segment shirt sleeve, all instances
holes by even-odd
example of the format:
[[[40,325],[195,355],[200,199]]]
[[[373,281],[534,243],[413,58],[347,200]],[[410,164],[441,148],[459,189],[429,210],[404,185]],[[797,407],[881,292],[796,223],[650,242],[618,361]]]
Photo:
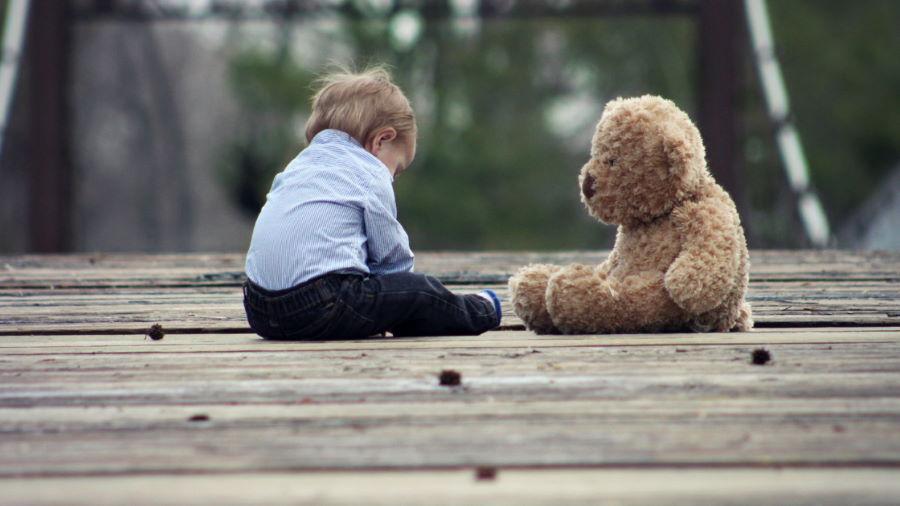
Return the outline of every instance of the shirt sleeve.
[[[373,275],[412,271],[414,266],[414,256],[410,248],[407,234],[397,219],[396,203],[393,189],[389,181],[379,181],[375,180],[370,187],[364,213],[368,257],[366,262]]]

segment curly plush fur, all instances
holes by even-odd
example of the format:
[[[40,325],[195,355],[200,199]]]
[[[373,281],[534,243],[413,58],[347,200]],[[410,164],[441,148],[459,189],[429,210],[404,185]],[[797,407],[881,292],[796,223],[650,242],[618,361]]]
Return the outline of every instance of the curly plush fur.
[[[581,199],[593,217],[618,227],[615,246],[607,260],[599,265],[573,265],[562,267],[542,264],[523,267],[509,282],[514,309],[530,329],[538,333],[597,333],[693,330],[698,331],[750,330],[753,325],[750,305],[744,300],[749,278],[749,261],[746,243],[736,208],[728,194],[713,180],[706,167],[705,150],[699,132],[687,115],[669,100],[647,95],[637,98],[617,99],[607,104],[593,137],[590,160],[583,166],[579,180]]]

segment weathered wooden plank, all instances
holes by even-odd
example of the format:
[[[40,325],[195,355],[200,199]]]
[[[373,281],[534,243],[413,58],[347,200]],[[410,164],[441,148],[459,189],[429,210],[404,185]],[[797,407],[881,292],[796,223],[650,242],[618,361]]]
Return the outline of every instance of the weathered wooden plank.
[[[591,375],[601,383],[607,378],[639,386],[645,395],[655,395],[654,387],[642,379],[631,381],[635,376],[659,377],[663,397],[674,395],[669,391],[684,383],[690,383],[688,394],[704,395],[703,383],[711,389],[731,388],[738,383],[752,384],[746,395],[751,398],[762,387],[752,382],[790,383],[809,391],[809,374],[819,378],[827,370],[835,380],[852,380],[863,373],[875,376],[888,383],[895,381],[887,375],[900,373],[900,354],[896,347],[873,346],[877,351],[870,353],[852,353],[846,345],[828,345],[833,348],[824,354],[811,347],[768,347],[777,358],[763,369],[749,364],[749,347],[666,349],[655,348],[590,350],[583,351],[552,348],[530,349],[491,349],[472,352],[425,350],[417,352],[326,352],[177,355],[122,356],[111,364],[108,356],[84,355],[21,356],[19,360],[4,360],[0,374],[4,387],[0,397],[11,404],[48,405],[54,402],[88,401],[92,395],[122,397],[128,389],[136,395],[149,389],[162,400],[181,402],[176,393],[195,388],[199,403],[205,391],[219,397],[223,391],[246,390],[251,383],[262,389],[277,390],[285,382],[320,393],[320,402],[328,402],[328,390],[345,397],[373,390],[391,392],[395,381],[415,383],[414,396],[426,398],[434,394],[439,372],[447,368],[461,372],[465,386],[500,391],[507,385],[517,397],[520,389],[542,389],[556,377],[579,388]],[[827,382],[816,396],[821,399],[839,390],[829,391]],[[297,397],[289,391],[278,400],[296,403]],[[509,382],[517,375],[522,378],[522,386]],[[606,386],[597,393],[609,396]],[[721,376],[738,375],[723,382]],[[145,402],[144,398],[134,398],[133,403]],[[783,395],[793,395],[787,387]]]
[[[103,286],[197,286],[208,285],[237,286],[243,281],[243,256],[239,254],[121,255],[24,256],[0,257],[0,288]],[[873,280],[900,281],[900,254],[881,252],[852,252],[833,250],[819,251],[751,251],[751,281],[774,280],[831,280],[836,281]],[[607,254],[604,250],[544,253],[512,252],[421,253],[417,255],[417,269],[437,276],[446,282],[469,283],[502,283],[520,266],[535,262],[562,264],[577,262],[596,263],[603,261]]]
[[[145,294],[159,296],[191,295],[204,296],[230,295],[241,292],[237,286],[186,286],[162,287],[147,286],[131,287],[102,286],[96,287],[59,287],[49,290],[42,288],[12,288],[0,287],[0,297],[12,300],[19,297],[52,300],[57,297],[74,297],[89,300],[94,297],[125,297],[136,294]],[[822,298],[833,298],[845,293],[855,295],[890,296],[900,291],[900,283],[888,280],[857,280],[841,281],[817,280],[793,281],[771,281],[761,280],[752,282],[748,293],[760,297],[784,294],[793,296],[806,295]],[[447,284],[461,291],[477,289],[464,284],[460,285],[451,282]],[[505,286],[505,283],[484,283],[479,286]]]
[[[0,479],[0,495],[10,503],[43,506],[66,504],[118,505],[167,504],[294,504],[324,506],[359,504],[382,505],[411,504],[447,505],[470,504],[522,505],[552,504],[687,505],[721,504],[865,505],[894,503],[900,495],[900,472],[890,469],[828,468],[818,469],[587,469],[517,469],[501,468],[492,480],[477,480],[472,469],[451,470],[290,473],[247,473],[220,475],[182,475],[116,476],[30,479]]]
[[[250,333],[242,311],[238,309],[203,314],[191,308],[167,312],[146,311],[84,315],[71,314],[10,320],[0,326],[0,336],[66,334],[115,334],[119,333],[144,334],[152,324],[161,324],[169,334],[184,333]],[[900,326],[900,313],[871,309],[849,310],[814,310],[797,308],[794,313],[769,315],[761,314],[756,319],[756,330],[764,328],[805,327],[887,327]],[[523,322],[516,316],[505,311],[499,330],[525,330]]]
[[[391,403],[316,403],[227,405],[223,404],[97,406],[91,405],[62,407],[0,408],[0,432],[5,433],[68,433],[137,430],[190,429],[198,425],[192,418],[201,413],[206,418],[204,428],[214,424],[217,428],[280,425],[302,421],[333,422],[340,420],[366,420],[373,423],[390,419],[427,419],[460,417],[493,417],[545,419],[549,417],[592,417],[598,420],[628,418],[657,419],[662,423],[690,421],[699,417],[740,418],[744,420],[814,418],[844,418],[855,421],[871,417],[900,417],[900,398],[779,399],[761,398],[739,399],[711,399],[707,398],[554,400],[544,400],[526,403],[495,400],[472,402],[456,396],[443,401]]]
[[[637,396],[656,398],[683,396],[798,398],[895,397],[900,390],[900,375],[895,372],[864,373],[832,375],[828,373],[787,374],[745,373],[694,375],[688,373],[652,375],[638,378],[632,374],[565,375],[546,368],[530,375],[494,375],[466,374],[466,389],[450,391],[437,383],[436,372],[409,377],[348,376],[339,378],[223,379],[176,381],[157,379],[140,382],[128,381],[123,375],[110,381],[90,382],[48,382],[38,385],[9,385],[0,392],[0,407],[77,406],[88,404],[121,405],[242,402],[247,403],[350,402],[415,402],[438,401],[454,394],[473,402],[494,399],[530,402],[555,399],[633,398]],[[900,438],[900,424],[896,428]]]
[[[734,502],[735,498],[778,503],[886,503],[900,495],[900,279],[900,255],[829,252],[755,252],[750,297],[762,327],[751,333],[582,336],[537,336],[528,332],[492,332],[476,337],[385,339],[331,342],[267,342],[249,334],[170,334],[156,343],[134,334],[159,321],[171,331],[245,331],[240,301],[242,255],[103,256],[15,257],[0,259],[0,334],[0,373],[0,502],[65,503],[86,496],[91,503],[134,503],[141,487],[155,489],[148,502],[274,502],[255,492],[269,481],[289,499],[314,503],[395,503],[418,497],[423,502],[537,502],[704,503]],[[520,264],[535,261],[600,261],[605,252],[419,254],[418,270],[437,274],[463,292],[491,284],[505,294],[503,280]],[[502,467],[487,493],[468,468],[477,464]],[[447,367],[462,372],[462,387],[440,387],[436,374]],[[749,364],[749,351],[764,345],[775,359],[764,367]],[[764,328],[768,325],[893,325],[888,328]],[[34,331],[61,335],[14,335]],[[178,481],[170,488],[153,480]]]
[[[189,288],[103,289],[22,290],[0,290],[0,310],[6,319],[19,314],[54,314],[61,306],[77,311],[106,309],[113,310],[137,306],[142,307],[171,306],[185,303],[186,299],[194,306],[201,308],[229,306],[240,306],[241,291],[234,287],[187,287]],[[774,284],[768,283],[764,286],[751,286],[747,299],[765,312],[774,307],[802,304],[836,306],[843,303],[849,307],[897,308],[900,303],[900,283],[873,282],[838,284],[815,282]],[[461,293],[471,293],[484,288],[492,288],[505,298],[509,298],[505,285],[450,286]]]
[[[304,361],[304,371],[322,361],[365,358],[369,361],[427,360],[431,357],[443,358],[472,356],[489,361],[491,357],[520,358],[532,353],[531,361],[566,355],[581,360],[600,360],[613,352],[612,363],[622,363],[651,358],[658,367],[660,355],[666,355],[666,360],[680,362],[693,360],[720,361],[756,347],[776,346],[785,353],[796,353],[801,356],[782,357],[787,360],[848,362],[857,358],[874,361],[893,360],[893,351],[900,343],[900,329],[888,330],[793,329],[787,332],[770,330],[751,333],[748,339],[735,338],[735,334],[686,334],[584,336],[537,336],[520,332],[490,332],[478,337],[384,338],[352,341],[284,342],[266,341],[245,335],[174,335],[157,342],[131,335],[19,336],[14,342],[0,341],[0,372],[5,372],[18,365],[33,370],[53,369],[61,364],[109,361],[104,355],[115,355],[115,362],[107,367],[119,369],[132,362],[143,364],[153,360],[158,368],[180,363],[202,362],[214,358],[218,361],[240,361],[231,365]]]
[[[0,274],[0,336],[27,333],[143,332],[151,323],[161,323],[173,332],[239,332],[247,330],[240,301],[241,255],[190,255],[32,256],[3,258]],[[781,252],[754,252],[759,259],[748,296],[754,307],[757,326],[793,326],[811,324],[822,326],[887,326],[900,324],[900,254],[817,251]],[[424,253],[419,265],[451,280],[482,279],[503,280],[518,264],[534,261],[598,261],[605,252],[519,253]],[[522,323],[507,306],[502,328],[522,328]],[[505,285],[477,284],[452,288],[467,293],[489,285],[507,297]],[[795,272],[806,281],[790,281]],[[75,287],[66,289],[46,289],[58,286]],[[789,273],[779,281],[770,280]],[[33,288],[11,288],[18,285]]]
[[[481,336],[461,337],[374,338],[362,340],[317,341],[275,341],[263,340],[252,334],[172,334],[159,341],[152,341],[145,337],[127,334],[123,335],[10,336],[0,340],[0,350],[6,355],[77,354],[254,352],[273,351],[371,350],[437,349],[567,347],[668,346],[672,347],[696,345],[755,346],[782,344],[895,343],[900,337],[900,328],[855,329],[851,330],[833,329],[797,328],[793,329],[766,329],[745,333],[712,333],[628,334],[561,336],[536,335],[530,332],[508,331],[492,331]]]
[[[178,287],[154,287],[120,288],[115,287],[38,289],[18,289],[0,288],[0,307],[9,308],[38,305],[47,306],[66,304],[77,306],[99,304],[111,305],[125,303],[140,298],[146,298],[148,303],[163,303],[174,300],[183,300],[187,297],[203,303],[240,299],[241,291],[237,286],[182,286]],[[747,298],[754,302],[779,301],[783,298],[799,298],[811,300],[837,300],[845,298],[858,298],[893,301],[900,297],[900,282],[870,280],[841,282],[819,281],[793,281],[777,282],[761,281],[750,285]],[[449,284],[453,289],[465,293],[470,293],[488,287],[505,291],[505,284],[458,285]]]
[[[9,271],[24,271],[30,269],[44,269],[52,265],[68,270],[119,269],[126,271],[138,265],[147,269],[243,268],[244,256],[238,253],[211,254],[203,253],[155,254],[94,254],[34,255],[0,256],[0,266]],[[507,273],[509,266],[529,263],[551,263],[564,264],[576,262],[595,263],[606,258],[608,251],[597,250],[593,251],[573,251],[529,252],[525,251],[419,252],[416,259],[421,271],[436,272],[446,272],[481,269],[477,272],[501,271]],[[798,263],[804,271],[816,268],[815,264],[834,267],[847,272],[866,270],[873,265],[897,266],[900,261],[900,255],[894,252],[832,250],[751,250],[751,262],[754,267],[779,266]]]
[[[232,422],[214,420],[181,422],[179,426],[97,431],[27,432],[0,435],[0,476],[168,472],[166,473],[436,467],[483,465],[506,466],[618,466],[637,465],[674,466],[684,465],[775,466],[855,465],[900,467],[900,417],[897,413],[857,416],[846,412],[826,415],[782,414],[767,415],[690,413],[679,416],[662,416],[658,414],[592,413],[528,415],[493,413],[484,416],[470,415],[462,408],[452,415],[416,416],[392,415],[370,418],[344,416]]]
[[[78,289],[56,290],[0,290],[0,335],[29,333],[82,333],[102,330],[106,332],[144,332],[152,323],[159,323],[174,332],[197,332],[202,331],[239,332],[247,330],[239,289],[235,287],[191,287],[176,289]],[[878,326],[900,325],[900,283],[864,282],[837,289],[830,288],[824,283],[784,283],[790,286],[783,290],[779,286],[751,287],[748,298],[754,306],[754,316],[759,326],[831,325]],[[471,293],[486,287],[493,288],[507,301],[508,293],[505,285],[471,285],[451,287],[462,293]],[[502,324],[504,328],[522,327],[522,323],[506,303]]]
[[[505,466],[673,466],[694,465],[811,466],[834,465],[900,466],[900,372],[896,368],[900,337],[896,332],[814,332],[815,339],[842,334],[887,338],[882,342],[823,345],[805,344],[770,346],[776,361],[766,368],[746,364],[748,349],[723,340],[716,347],[647,345],[661,336],[623,336],[619,347],[573,348],[569,337],[547,340],[569,345],[508,353],[496,341],[468,352],[445,349],[378,350],[355,354],[310,348],[311,342],[292,352],[245,354],[245,365],[239,356],[201,354],[192,360],[206,364],[192,373],[189,359],[156,352],[139,368],[139,356],[100,352],[96,355],[53,356],[50,361],[34,362],[37,357],[3,355],[0,412],[0,476],[91,474],[272,471],[306,469],[440,468],[481,464]],[[454,367],[463,372],[463,388],[439,387],[434,375],[439,367]],[[440,343],[439,339],[418,338],[401,344]],[[208,419],[192,422],[189,418],[200,413]],[[581,341],[598,342],[597,336],[582,336]]]
[[[517,349],[511,352],[501,348],[408,352],[397,352],[397,359],[371,351],[345,355],[334,352],[296,352],[264,362],[234,365],[241,357],[226,358],[219,354],[199,354],[192,357],[195,364],[210,364],[191,369],[191,360],[184,358],[172,366],[161,365],[171,354],[147,357],[142,364],[137,356],[125,357],[121,368],[114,353],[92,358],[75,355],[43,355],[43,363],[57,368],[28,369],[35,357],[28,355],[23,360],[10,354],[2,363],[3,388],[0,392],[0,406],[10,407],[208,403],[257,403],[340,402],[431,402],[456,398],[474,402],[486,399],[535,400],[550,399],[723,398],[737,396],[744,398],[894,398],[900,396],[900,371],[897,364],[898,346],[896,342],[873,347],[878,353],[851,354],[844,345],[769,346],[775,362],[764,367],[749,364],[749,349],[738,346],[693,352],[693,348],[617,347],[575,350],[563,348]],[[449,389],[438,385],[437,372],[450,367],[463,374],[463,389]],[[853,357],[845,362],[840,357],[845,352]],[[310,365],[315,358],[322,362],[321,366]]]
[[[140,310],[79,314],[73,311],[65,314],[31,315],[6,320],[0,327],[0,335],[121,333],[144,334],[152,324],[160,324],[170,333],[201,333],[206,332],[229,333],[250,333],[242,310],[233,307],[228,310],[208,310],[175,307],[170,310]],[[885,327],[900,326],[900,313],[894,311],[874,308],[844,308],[822,309],[791,306],[788,312],[755,315],[757,328],[807,327]],[[524,325],[518,317],[505,310],[500,330],[524,330]]]
[[[900,370],[900,335],[889,341],[880,334],[837,342],[833,333],[822,342],[823,333],[794,337],[794,343],[778,343],[767,340],[754,344],[720,341],[716,344],[700,344],[676,340],[665,343],[615,339],[607,341],[542,341],[542,347],[534,341],[493,339],[489,333],[473,347],[452,339],[443,347],[421,346],[435,342],[411,341],[392,344],[380,343],[357,349],[321,347],[273,348],[249,344],[243,351],[196,347],[197,352],[120,353],[116,347],[130,343],[109,336],[110,347],[103,353],[70,353],[79,346],[94,346],[103,341],[85,341],[85,337],[52,336],[56,343],[31,342],[41,346],[28,354],[3,354],[0,358],[0,383],[11,385],[34,377],[41,381],[70,373],[86,380],[94,373],[115,373],[117,377],[130,378],[137,372],[153,380],[161,372],[181,378],[199,376],[203,379],[238,377],[250,379],[271,378],[325,377],[360,371],[382,377],[402,374],[429,375],[447,367],[464,367],[467,373],[493,374],[501,370],[508,374],[552,370],[572,374],[603,372],[607,374],[629,373],[644,374],[647,366],[656,374],[746,372],[751,351],[763,345],[772,352],[772,360],[764,369],[773,373],[829,370],[833,372],[895,372]],[[30,343],[19,343],[24,348]]]

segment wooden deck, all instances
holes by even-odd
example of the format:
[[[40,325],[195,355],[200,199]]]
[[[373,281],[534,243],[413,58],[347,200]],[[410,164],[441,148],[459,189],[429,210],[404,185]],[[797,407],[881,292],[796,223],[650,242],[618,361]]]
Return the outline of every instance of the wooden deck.
[[[278,503],[327,504],[564,504],[875,504],[900,503],[900,253],[754,251],[750,294],[758,329],[742,334],[698,334],[539,336],[524,331],[520,320],[507,312],[501,329],[481,336],[294,343],[266,342],[247,332],[240,301],[241,255],[96,255],[0,257],[0,504]],[[519,266],[534,261],[600,261],[603,253],[546,253],[419,254],[416,269],[436,275],[460,292],[490,286],[506,297],[505,279]],[[461,387],[439,386],[438,373],[447,368],[462,373]],[[751,365],[751,351],[761,346],[772,352],[772,363]],[[163,325],[166,337],[155,342],[144,335],[154,322]]]

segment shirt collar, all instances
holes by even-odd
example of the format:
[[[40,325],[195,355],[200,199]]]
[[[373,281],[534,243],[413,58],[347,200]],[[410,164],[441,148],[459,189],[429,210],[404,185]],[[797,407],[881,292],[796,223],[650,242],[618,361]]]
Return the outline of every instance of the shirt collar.
[[[363,147],[361,143],[348,133],[337,129],[324,129],[315,135],[309,145],[333,142],[348,142],[359,148],[371,161],[379,166],[387,175],[392,183],[396,180],[386,165],[378,158]]]
[[[349,134],[343,131],[335,129],[324,129],[315,135],[310,144],[317,143],[324,143],[336,141],[350,142],[360,147],[362,147],[361,143]]]

